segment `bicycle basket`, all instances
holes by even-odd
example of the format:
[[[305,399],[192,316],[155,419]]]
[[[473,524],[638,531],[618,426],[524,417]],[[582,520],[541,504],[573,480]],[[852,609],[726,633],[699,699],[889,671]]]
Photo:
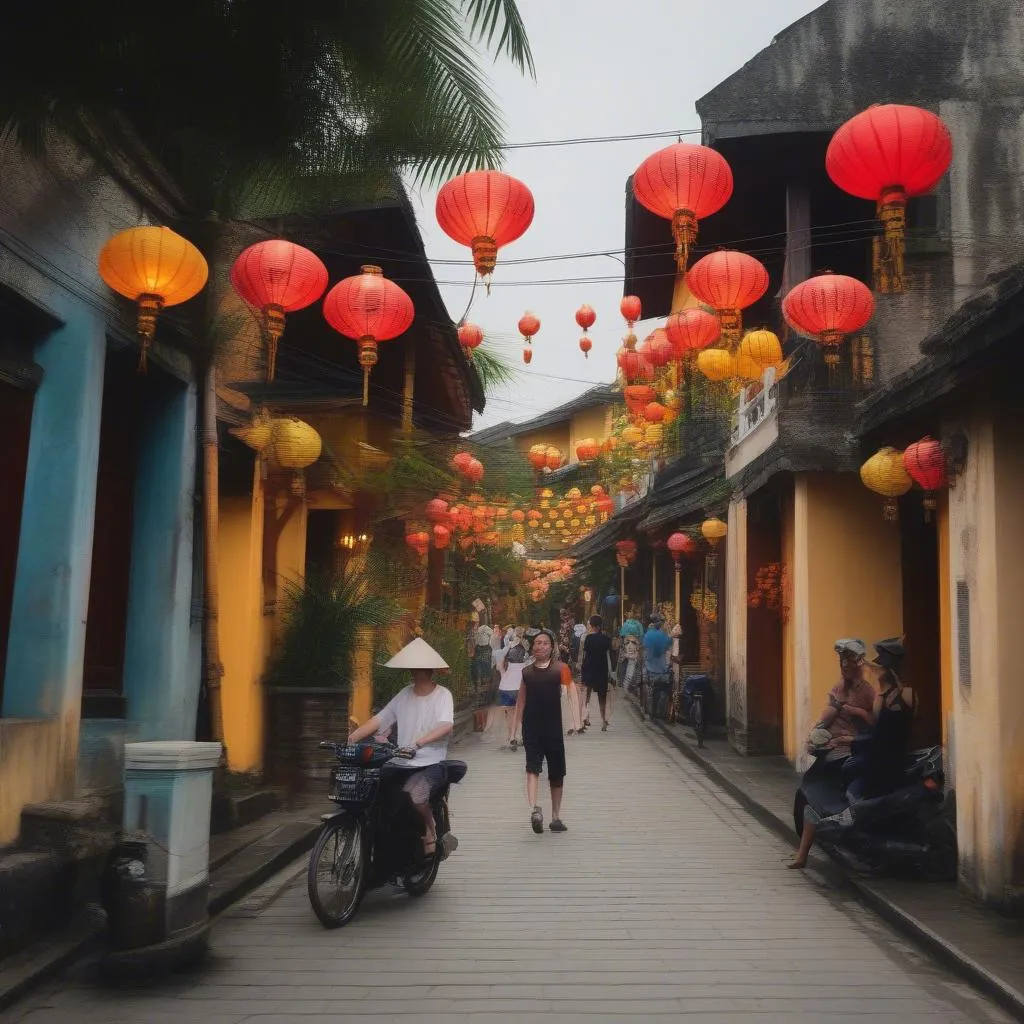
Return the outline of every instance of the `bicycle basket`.
[[[380,783],[380,769],[367,769],[349,765],[340,765],[332,768],[329,798],[332,802],[350,804],[365,804],[372,802]]]

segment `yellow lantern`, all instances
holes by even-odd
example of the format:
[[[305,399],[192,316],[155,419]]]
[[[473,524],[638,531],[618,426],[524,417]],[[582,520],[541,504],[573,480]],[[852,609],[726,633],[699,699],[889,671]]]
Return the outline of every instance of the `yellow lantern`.
[[[733,375],[733,368],[734,360],[732,356],[727,350],[719,348],[701,350],[697,357],[697,368],[710,380],[717,382],[725,381]]]
[[[565,497],[567,501],[572,502],[579,500],[582,495],[580,490],[578,487],[574,487],[567,491]]]
[[[864,463],[859,470],[862,481],[866,487],[885,498],[883,509],[884,518],[889,521],[894,521],[898,514],[897,498],[910,490],[913,482],[905,467],[902,453],[889,446],[882,448]]]
[[[647,425],[644,431],[644,442],[650,446],[655,447],[662,443],[664,436],[662,424],[657,423]]]
[[[720,540],[724,538],[727,534],[728,530],[727,524],[716,517],[712,517],[705,520],[701,525],[701,533],[712,549],[716,548]]]
[[[144,226],[127,229],[110,238],[100,252],[98,266],[100,276],[111,289],[137,303],[137,331],[141,340],[140,369],[145,369],[147,350],[154,335],[157,316],[164,307],[180,304],[194,297],[206,284],[208,277],[208,265],[202,254],[192,243],[167,227]]]
[[[643,430],[635,425],[631,425],[624,428],[621,435],[623,442],[629,445],[637,445],[643,440]]]
[[[230,433],[255,451],[262,452],[271,441],[272,431],[272,421],[268,413],[261,409],[256,413],[248,424],[230,429]]]
[[[584,520],[585,526],[592,527],[596,525],[596,516],[592,515],[588,515]]]
[[[542,524],[542,529],[550,531],[552,527],[552,526],[551,522],[547,521]]]
[[[741,342],[738,355],[742,358],[747,358],[760,368],[759,378],[765,369],[776,367],[783,362],[783,354],[780,341],[776,334],[766,329],[748,331]]]
[[[273,419],[270,445],[271,453],[276,463],[283,468],[297,470],[304,469],[316,461],[321,454],[322,444],[320,435],[313,427],[301,420],[293,417]]]
[[[765,369],[759,364],[747,353],[740,348],[733,360],[733,373],[734,377],[744,381],[757,381],[761,379]]]

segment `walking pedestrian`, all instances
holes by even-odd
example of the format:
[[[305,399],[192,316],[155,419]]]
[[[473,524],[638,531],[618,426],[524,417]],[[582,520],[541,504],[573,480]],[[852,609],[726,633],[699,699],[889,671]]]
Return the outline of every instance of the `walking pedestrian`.
[[[581,679],[586,693],[585,702],[586,712],[584,730],[589,723],[589,705],[592,692],[597,693],[602,721],[602,731],[607,731],[610,723],[610,709],[608,705],[608,690],[610,671],[611,640],[603,629],[603,618],[599,615],[592,615],[589,621],[589,630],[582,643],[583,656],[582,660]]]
[[[557,659],[555,635],[545,628],[534,637],[531,647],[532,662],[524,669],[516,710],[516,720],[521,721],[526,758],[527,797],[531,808],[531,826],[536,834],[543,833],[543,815],[538,802],[539,778],[542,767],[546,761],[551,797],[552,815],[549,827],[552,832],[564,832],[568,830],[560,818],[566,766],[562,712],[563,690],[571,698],[572,675],[568,665]],[[575,700],[567,699],[566,704],[573,728],[578,728],[576,717],[577,705]]]
[[[507,729],[507,744],[513,750],[517,749],[516,726],[516,706],[524,668],[529,656],[523,626],[513,629],[512,640],[502,653],[499,668],[501,676],[499,686],[499,704],[504,710],[504,716]]]

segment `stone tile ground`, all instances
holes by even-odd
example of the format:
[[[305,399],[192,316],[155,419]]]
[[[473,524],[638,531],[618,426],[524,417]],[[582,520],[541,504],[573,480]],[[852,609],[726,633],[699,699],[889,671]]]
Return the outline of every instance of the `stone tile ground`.
[[[611,731],[569,739],[565,816],[570,832],[535,836],[529,828],[520,754],[498,749],[498,730],[460,745],[471,772],[453,796],[454,827],[463,845],[442,871],[434,890],[420,901],[389,893],[371,893],[351,927],[330,933],[319,926],[307,904],[303,863],[296,863],[219,920],[204,969],[154,985],[113,991],[95,986],[87,963],[0,1017],[4,1024],[321,1024],[371,1018],[423,1024],[457,1021],[491,1024],[585,1022],[589,1024],[681,1018],[712,1024],[870,1023],[961,1024],[1010,1020],[1004,1013],[922,957],[852,899],[831,889],[820,876],[786,871],[787,848],[663,739],[620,708]]]

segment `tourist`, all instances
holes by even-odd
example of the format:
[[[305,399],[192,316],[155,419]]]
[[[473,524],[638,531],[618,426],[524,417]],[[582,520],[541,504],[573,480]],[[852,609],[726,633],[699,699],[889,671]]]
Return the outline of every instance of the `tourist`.
[[[608,690],[610,671],[611,640],[603,629],[603,618],[599,615],[592,615],[589,621],[589,630],[582,643],[582,659],[581,678],[586,694],[585,700],[586,716],[584,722],[584,730],[589,723],[589,704],[592,691],[597,694],[602,721],[602,731],[607,731],[610,723],[610,710],[608,706]]]

